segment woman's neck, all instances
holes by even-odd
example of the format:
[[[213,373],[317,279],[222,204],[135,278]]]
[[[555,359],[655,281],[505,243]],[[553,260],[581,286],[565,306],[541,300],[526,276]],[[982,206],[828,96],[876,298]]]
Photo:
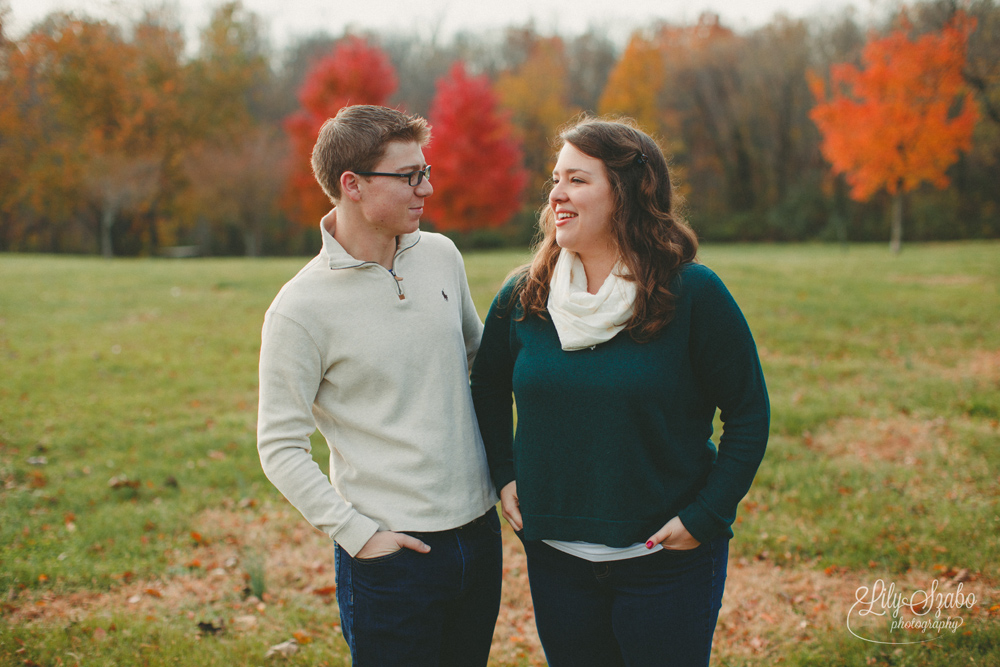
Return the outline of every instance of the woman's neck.
[[[582,255],[578,253],[587,278],[587,291],[591,294],[596,294],[600,289],[613,270],[617,262],[617,258],[615,254],[611,253],[605,253]]]

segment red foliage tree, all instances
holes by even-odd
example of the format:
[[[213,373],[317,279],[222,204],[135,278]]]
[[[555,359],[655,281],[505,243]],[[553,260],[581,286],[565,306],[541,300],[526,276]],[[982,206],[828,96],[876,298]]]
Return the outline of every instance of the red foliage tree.
[[[298,94],[302,108],[285,120],[285,129],[290,139],[292,166],[283,206],[290,217],[309,227],[330,209],[330,203],[313,176],[310,159],[317,136],[323,123],[345,106],[352,104],[383,104],[396,90],[398,79],[387,55],[380,49],[355,36],[350,36],[339,43],[332,53],[316,62],[310,69]]]
[[[969,150],[978,113],[972,92],[966,88],[962,72],[966,59],[967,40],[975,26],[975,20],[959,11],[952,21],[939,33],[924,34],[915,40],[909,38],[904,28],[867,44],[862,55],[864,69],[845,63],[831,68],[831,89],[829,99],[823,81],[814,76],[809,82],[819,103],[810,114],[823,134],[821,150],[836,172],[845,174],[854,198],[863,202],[882,189],[893,197],[892,250],[897,253],[901,246],[903,196],[926,181],[942,189],[948,185],[946,169],[957,160],[959,150]]]
[[[486,76],[470,77],[462,63],[458,61],[438,83],[436,95],[431,106],[430,119],[433,130],[433,139],[425,154],[433,169],[434,196],[427,200],[425,213],[438,229],[464,231],[503,225],[521,206],[523,193],[529,174],[523,166],[522,150],[508,113],[500,110],[498,98]]]

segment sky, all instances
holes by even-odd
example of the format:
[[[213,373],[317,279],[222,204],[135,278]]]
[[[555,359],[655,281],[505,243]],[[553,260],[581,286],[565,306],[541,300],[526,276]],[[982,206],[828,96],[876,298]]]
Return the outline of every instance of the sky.
[[[720,15],[724,24],[736,30],[747,30],[769,23],[779,12],[794,18],[819,18],[835,16],[849,7],[854,7],[856,20],[864,23],[878,19],[895,0],[491,0],[484,2],[471,0],[243,0],[243,5],[263,18],[273,45],[279,49],[299,38],[320,32],[339,35],[349,28],[413,34],[429,39],[436,37],[446,40],[461,31],[480,32],[534,21],[537,31],[572,36],[593,27],[604,29],[609,36],[623,41],[636,28],[658,19],[690,24],[704,11],[711,10]],[[9,35],[19,37],[41,18],[55,10],[82,12],[90,16],[125,22],[137,17],[146,5],[176,6],[183,21],[189,45],[197,40],[198,30],[206,24],[213,8],[223,0],[5,0],[12,10],[6,28]]]

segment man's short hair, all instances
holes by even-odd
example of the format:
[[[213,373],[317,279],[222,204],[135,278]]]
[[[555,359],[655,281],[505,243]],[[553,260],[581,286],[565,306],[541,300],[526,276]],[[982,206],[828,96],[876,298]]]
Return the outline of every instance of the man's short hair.
[[[373,171],[386,152],[387,145],[392,142],[415,142],[422,146],[426,145],[430,139],[430,128],[425,119],[418,116],[411,116],[391,108],[371,105],[355,105],[342,108],[335,117],[327,120],[322,127],[312,153],[311,163],[315,177],[331,201],[337,202],[341,198],[340,177],[346,171]]]

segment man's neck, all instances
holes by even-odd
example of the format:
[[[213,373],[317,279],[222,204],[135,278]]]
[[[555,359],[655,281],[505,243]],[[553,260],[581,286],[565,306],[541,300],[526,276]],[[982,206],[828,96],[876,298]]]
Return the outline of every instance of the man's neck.
[[[395,253],[397,249],[397,236],[385,236],[372,231],[365,221],[351,215],[351,211],[339,206],[324,217],[323,224],[326,229],[348,254],[358,260],[377,263],[392,270]]]

